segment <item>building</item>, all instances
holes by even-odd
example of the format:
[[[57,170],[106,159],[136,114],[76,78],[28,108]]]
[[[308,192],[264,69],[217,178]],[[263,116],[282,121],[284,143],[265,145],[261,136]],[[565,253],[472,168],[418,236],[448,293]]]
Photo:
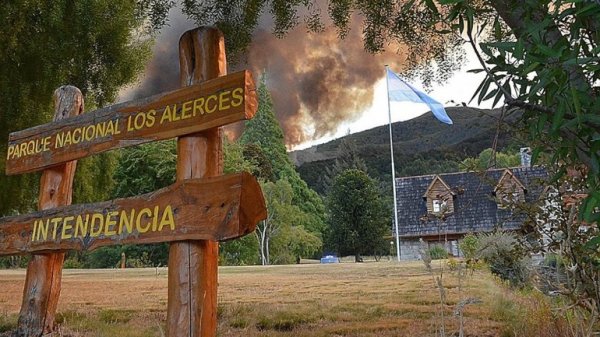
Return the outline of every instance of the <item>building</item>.
[[[466,233],[489,232],[499,228],[510,230],[520,230],[525,218],[517,209],[517,205],[537,200],[543,192],[543,182],[547,180],[548,174],[544,168],[539,166],[531,167],[524,166],[515,168],[489,170],[485,172],[464,172],[405,177],[396,179],[399,234],[402,259],[419,259],[420,238],[430,245],[443,244],[452,255],[459,256],[458,242]]]

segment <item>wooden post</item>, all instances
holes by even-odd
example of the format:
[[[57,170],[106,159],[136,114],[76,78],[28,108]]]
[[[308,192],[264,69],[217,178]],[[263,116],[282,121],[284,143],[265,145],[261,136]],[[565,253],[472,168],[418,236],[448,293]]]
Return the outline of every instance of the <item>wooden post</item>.
[[[15,335],[20,337],[39,336],[51,332],[54,327],[54,320],[61,288],[62,270],[65,252],[45,254],[34,254],[28,265],[21,310],[19,315],[17,331]],[[72,198],[72,185],[77,161],[71,161],[44,170],[41,177],[38,210],[44,210],[71,204]],[[58,88],[54,93],[55,113],[53,121],[57,121],[80,114],[84,108],[83,96],[78,88],[71,86],[65,86]]]
[[[171,244],[169,252],[168,287],[167,332],[169,337],[216,337],[217,318],[218,242],[206,241],[185,241]],[[180,85],[186,86],[212,79],[226,74],[226,60],[223,34],[217,29],[212,27],[201,27],[182,34],[179,44],[180,70]],[[215,128],[203,132],[179,138],[177,144],[177,180],[207,177],[221,175],[223,170],[222,145],[222,132],[220,128]]]

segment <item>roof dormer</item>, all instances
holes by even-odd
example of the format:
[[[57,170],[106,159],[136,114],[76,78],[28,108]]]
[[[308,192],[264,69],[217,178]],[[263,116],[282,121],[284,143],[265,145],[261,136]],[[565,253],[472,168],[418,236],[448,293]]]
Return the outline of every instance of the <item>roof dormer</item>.
[[[526,188],[523,184],[509,169],[505,169],[496,186],[493,193],[496,198],[497,203],[499,208],[505,208],[510,205],[516,203],[521,203],[525,201],[525,195],[527,192]]]
[[[444,180],[440,176],[436,175],[431,182],[423,196],[423,198],[426,202],[427,210],[429,214],[446,214],[454,212],[454,200],[455,194]]]

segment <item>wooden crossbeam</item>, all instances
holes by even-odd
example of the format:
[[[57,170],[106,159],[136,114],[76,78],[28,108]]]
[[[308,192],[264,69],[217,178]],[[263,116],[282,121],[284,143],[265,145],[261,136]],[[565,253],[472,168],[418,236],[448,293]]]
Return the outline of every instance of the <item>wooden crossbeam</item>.
[[[98,203],[66,206],[19,216],[0,218],[0,255],[9,255],[66,250],[92,250],[102,246],[126,244],[141,244],[188,240],[209,240],[220,241],[240,237],[254,230],[258,222],[266,217],[264,201],[259,184],[249,172],[231,175],[200,179],[183,180],[175,184],[157,191],[139,196]]]
[[[238,121],[253,118],[257,105],[254,81],[249,70],[236,73],[146,98],[118,104],[78,116],[49,123],[9,134],[9,138],[6,161],[6,174],[10,175],[35,171],[58,164],[114,149],[140,144],[152,141],[167,139],[211,129]]]

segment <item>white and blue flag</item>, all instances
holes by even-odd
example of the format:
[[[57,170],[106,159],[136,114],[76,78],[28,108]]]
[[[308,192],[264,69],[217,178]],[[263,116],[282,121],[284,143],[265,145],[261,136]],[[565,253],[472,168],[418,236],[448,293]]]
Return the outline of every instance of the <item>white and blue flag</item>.
[[[429,107],[436,118],[440,121],[447,124],[454,124],[447,114],[442,104],[432,98],[404,81],[387,67],[386,69],[388,88],[388,96],[390,101],[398,101],[396,102],[408,101],[418,103],[424,103]]]

